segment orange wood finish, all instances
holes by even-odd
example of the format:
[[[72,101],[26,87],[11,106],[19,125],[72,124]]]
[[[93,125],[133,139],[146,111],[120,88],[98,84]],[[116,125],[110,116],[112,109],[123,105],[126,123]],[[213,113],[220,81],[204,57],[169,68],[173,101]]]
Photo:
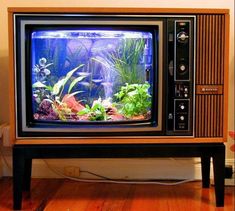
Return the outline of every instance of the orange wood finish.
[[[125,13],[152,14],[229,14],[229,10],[227,9],[222,9],[216,8],[212,9],[192,8],[114,8],[104,7],[100,8],[90,7],[78,7],[80,8],[72,7],[63,8],[61,7],[30,7],[9,7],[7,11],[11,13],[18,12],[24,12],[28,13],[32,12],[47,13],[47,12],[54,13],[96,13],[94,14],[103,13]]]
[[[84,183],[60,179],[32,179],[31,193],[25,193],[23,196],[22,210],[67,211],[106,211],[110,210],[119,211],[161,211],[178,210],[182,211],[195,210],[220,210],[227,211],[234,210],[235,198],[234,187],[225,187],[225,204],[223,208],[215,208],[214,201],[214,192],[213,188],[205,189],[201,189],[201,182],[192,182],[174,186],[146,185],[115,184],[91,183]],[[12,179],[8,178],[0,179],[0,211],[8,211],[12,210]]]
[[[229,10],[225,9],[192,9],[160,8],[8,8],[9,16],[9,61],[10,99],[10,115],[11,137],[12,144],[15,143],[19,144],[22,143],[32,144],[36,143],[41,144],[53,143],[58,144],[64,143],[68,144],[89,143],[191,143],[222,142],[226,141],[227,137],[228,111],[228,80],[229,58]],[[195,15],[197,20],[196,35],[196,53],[195,88],[196,92],[195,101],[195,138],[178,138],[152,137],[148,138],[144,137],[130,138],[103,138],[49,139],[34,139],[16,140],[16,120],[15,115],[14,64],[13,21],[13,15],[15,12],[30,13],[36,12],[41,13],[102,13],[107,14],[111,13],[134,14],[182,14]],[[202,85],[219,87],[218,93],[201,93],[197,92]]]
[[[195,137],[227,137],[227,131],[227,113],[228,100],[227,102],[228,90],[227,86],[228,82],[227,78],[228,70],[228,43],[229,37],[227,33],[227,24],[228,19],[227,15],[204,14],[202,15],[197,15],[197,32],[196,51],[197,49],[196,58],[196,88],[195,111]],[[208,90],[203,92],[203,88]]]
[[[15,86],[14,81],[15,83],[14,67],[15,69],[14,62],[14,41],[13,22],[13,15],[10,13],[8,13],[8,36],[9,42],[8,40],[9,56],[9,98],[9,110],[10,128],[9,140],[10,144],[8,145],[14,144],[15,140],[16,121],[15,116],[16,111],[15,110]]]
[[[75,138],[77,139],[62,138],[54,139],[56,138],[50,139],[46,138],[22,139],[17,139],[15,143],[19,145],[30,144],[30,145],[45,144],[98,144],[105,144],[109,143],[116,144],[126,144],[151,143],[149,144],[158,143],[210,143],[222,142],[220,137],[212,138],[188,138],[182,137],[178,138],[160,137],[156,138],[156,137],[125,137],[113,137],[109,138],[105,137],[105,138],[100,137],[98,138]]]

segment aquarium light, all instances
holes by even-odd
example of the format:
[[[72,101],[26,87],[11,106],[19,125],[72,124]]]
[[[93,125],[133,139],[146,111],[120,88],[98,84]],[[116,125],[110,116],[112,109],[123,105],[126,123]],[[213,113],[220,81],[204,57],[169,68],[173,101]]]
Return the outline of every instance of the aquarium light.
[[[41,30],[32,32],[31,38],[39,38],[43,39],[50,38],[74,38],[72,39],[81,38],[116,38],[120,37],[121,38],[152,38],[152,33],[148,32],[139,31],[115,30],[103,30],[99,29],[95,30],[80,30],[74,29],[76,30]]]

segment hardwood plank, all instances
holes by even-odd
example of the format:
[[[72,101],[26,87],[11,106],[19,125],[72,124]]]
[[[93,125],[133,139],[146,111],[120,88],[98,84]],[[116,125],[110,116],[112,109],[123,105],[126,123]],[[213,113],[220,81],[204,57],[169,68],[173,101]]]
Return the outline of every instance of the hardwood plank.
[[[27,193],[24,193],[22,210],[53,211],[122,211],[168,211],[179,210],[181,211],[196,210],[230,211],[234,209],[235,198],[234,187],[225,187],[225,204],[224,208],[216,208],[215,203],[214,188],[204,189],[201,186],[201,182],[192,182],[174,186],[148,185],[120,184],[98,183],[83,183],[69,180],[59,179],[32,179],[31,194]],[[4,178],[0,180],[0,211],[7,211],[12,210],[12,178]]]
[[[34,210],[39,210],[37,211],[43,210],[44,207],[48,200],[50,200],[53,195],[57,190],[61,184],[65,180],[59,179],[32,179],[31,187],[31,191],[30,193],[24,192],[23,197],[22,210],[26,211],[27,210],[31,211]],[[0,180],[0,210],[3,211],[12,210],[13,205],[12,198],[13,193],[12,192],[12,179],[10,178],[4,178]]]

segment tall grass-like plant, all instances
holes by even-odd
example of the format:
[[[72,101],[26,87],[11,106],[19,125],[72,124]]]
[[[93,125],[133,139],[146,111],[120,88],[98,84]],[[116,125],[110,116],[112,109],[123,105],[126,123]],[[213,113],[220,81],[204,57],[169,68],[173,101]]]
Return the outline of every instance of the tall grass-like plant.
[[[91,58],[96,61],[100,63],[106,67],[112,67],[117,73],[120,79],[120,83],[123,84],[127,83],[130,84],[137,84],[144,83],[144,79],[140,74],[140,66],[139,64],[144,50],[145,42],[143,38],[135,39],[131,39],[125,38],[115,51],[111,52],[102,52],[103,58],[107,59],[106,60],[105,62],[100,59],[96,58]]]
[[[117,51],[111,54],[110,57],[115,68],[114,68],[118,73],[120,77],[121,83],[127,83],[132,84],[139,83],[143,83],[144,81],[142,77],[139,74],[138,64],[143,54],[145,44],[144,39],[123,39],[123,44],[119,47]]]

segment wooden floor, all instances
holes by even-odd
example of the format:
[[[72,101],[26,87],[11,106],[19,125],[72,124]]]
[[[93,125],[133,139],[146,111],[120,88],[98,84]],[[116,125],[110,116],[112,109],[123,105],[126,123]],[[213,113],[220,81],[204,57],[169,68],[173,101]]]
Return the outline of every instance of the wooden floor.
[[[127,184],[121,185],[117,184],[97,183],[84,183],[60,179],[32,179],[31,194],[25,193],[23,197],[23,203],[22,210],[35,210],[39,211],[43,210],[48,211],[127,211],[189,211],[210,211],[214,210],[233,211],[235,200],[234,187],[226,187],[225,192],[225,204],[224,208],[216,208],[215,203],[214,188],[204,189],[201,188],[201,182],[192,182],[174,186],[148,185],[131,185]],[[0,211],[12,210],[12,178],[4,178],[0,180]]]

